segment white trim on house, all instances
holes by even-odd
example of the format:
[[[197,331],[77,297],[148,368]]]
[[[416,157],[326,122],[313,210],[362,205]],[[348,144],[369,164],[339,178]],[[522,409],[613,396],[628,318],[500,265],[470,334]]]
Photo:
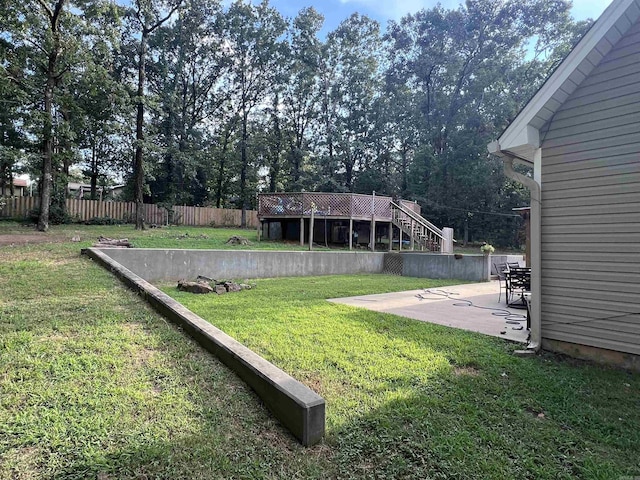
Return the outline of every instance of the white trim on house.
[[[511,123],[496,142],[489,144],[489,152],[495,154],[502,152],[511,152],[521,159],[533,162],[536,149],[540,147],[540,129],[550,120],[561,106],[617,42],[640,17],[640,6],[637,0],[614,0],[553,73],[534,96]]]

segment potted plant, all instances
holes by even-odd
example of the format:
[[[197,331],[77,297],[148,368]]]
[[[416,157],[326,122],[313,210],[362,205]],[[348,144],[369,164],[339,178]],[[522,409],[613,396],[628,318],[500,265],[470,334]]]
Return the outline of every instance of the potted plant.
[[[495,249],[491,244],[485,243],[480,247],[481,252],[485,255],[487,256],[495,252]]]

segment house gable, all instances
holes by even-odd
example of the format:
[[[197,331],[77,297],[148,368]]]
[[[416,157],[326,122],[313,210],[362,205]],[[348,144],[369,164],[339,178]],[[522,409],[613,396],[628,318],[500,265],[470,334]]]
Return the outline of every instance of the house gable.
[[[526,160],[533,162],[534,152],[540,145],[541,139],[540,132],[543,126],[550,121],[578,87],[588,78],[601,61],[640,18],[640,0],[614,0],[575,47],[494,144],[489,148],[490,152],[509,151]]]

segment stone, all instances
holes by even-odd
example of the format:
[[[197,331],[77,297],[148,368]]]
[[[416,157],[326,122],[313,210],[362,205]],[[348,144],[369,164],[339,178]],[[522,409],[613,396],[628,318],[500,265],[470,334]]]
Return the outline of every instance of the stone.
[[[213,279],[202,275],[198,275],[196,279],[197,282],[213,283],[216,284],[217,282]]]
[[[72,237],[71,241],[74,242],[80,242],[81,240],[80,236],[78,235],[76,235]]]
[[[226,294],[227,292],[227,290],[224,285],[216,285],[215,288],[215,293],[219,295]]]
[[[211,293],[215,290],[207,283],[201,282],[191,282],[183,280],[180,280],[177,286],[178,290],[198,294],[206,294]]]
[[[128,240],[127,238],[118,239],[114,239],[106,237],[100,236],[98,239],[98,243],[95,243],[93,246],[98,248],[103,247],[117,247],[132,248],[133,246]]]
[[[252,289],[252,285],[244,283],[239,284],[239,285],[242,290],[248,290]]]
[[[248,239],[244,237],[236,235],[234,235],[227,240],[226,244],[235,245],[250,245],[250,243]]]
[[[241,286],[238,284],[234,282],[226,282],[224,285],[225,289],[226,287],[227,292],[238,292],[242,290]]]

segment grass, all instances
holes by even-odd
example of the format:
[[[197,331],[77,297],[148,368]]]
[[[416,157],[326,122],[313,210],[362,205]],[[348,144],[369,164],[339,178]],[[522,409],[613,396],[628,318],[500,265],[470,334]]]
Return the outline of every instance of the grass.
[[[285,243],[265,240],[258,242],[256,229],[222,228],[211,228],[180,226],[173,226],[136,231],[132,225],[100,226],[88,226],[76,224],[52,226],[47,233],[42,235],[53,242],[70,241],[75,236],[79,236],[81,241],[77,243],[71,243],[66,246],[76,250],[80,248],[90,246],[97,241],[98,236],[114,238],[128,238],[136,248],[174,248],[197,249],[220,249],[269,250],[285,248],[289,250],[308,250],[308,246],[300,246],[298,242],[289,242]],[[0,221],[0,235],[16,235],[33,234],[35,229],[31,226],[24,226],[16,222],[8,221]],[[238,235],[247,238],[252,244],[241,246],[226,245],[226,241],[233,235]],[[315,245],[314,249],[325,249]]]
[[[514,345],[495,338],[326,302],[327,298],[393,290],[439,286],[433,281],[374,275],[258,280],[258,288],[238,295],[196,296],[164,287],[174,298],[320,393],[327,401],[327,444],[333,453],[332,472],[339,478],[509,478],[610,478],[640,474],[639,390],[640,375],[563,359],[547,354],[534,359],[513,357]]]
[[[640,442],[640,375],[546,355],[526,360],[510,355],[515,346],[497,339],[326,302],[324,298],[432,286],[424,280],[376,275],[368,276],[259,280],[257,289],[227,296],[191,296],[166,289],[187,305],[322,394],[328,400],[327,437],[323,444],[305,450],[273,420],[253,393],[226,368],[119,284],[111,275],[77,253],[97,234],[113,237],[127,236],[141,246],[184,246],[176,237],[185,232],[208,235],[210,239],[194,239],[192,243],[214,249],[236,231],[183,228],[136,233],[128,227],[70,227],[52,228],[51,239],[61,240],[79,234],[83,241],[0,248],[0,479],[252,478],[611,478],[640,475],[640,462],[637,453]],[[18,224],[0,223],[0,233],[25,233]]]

